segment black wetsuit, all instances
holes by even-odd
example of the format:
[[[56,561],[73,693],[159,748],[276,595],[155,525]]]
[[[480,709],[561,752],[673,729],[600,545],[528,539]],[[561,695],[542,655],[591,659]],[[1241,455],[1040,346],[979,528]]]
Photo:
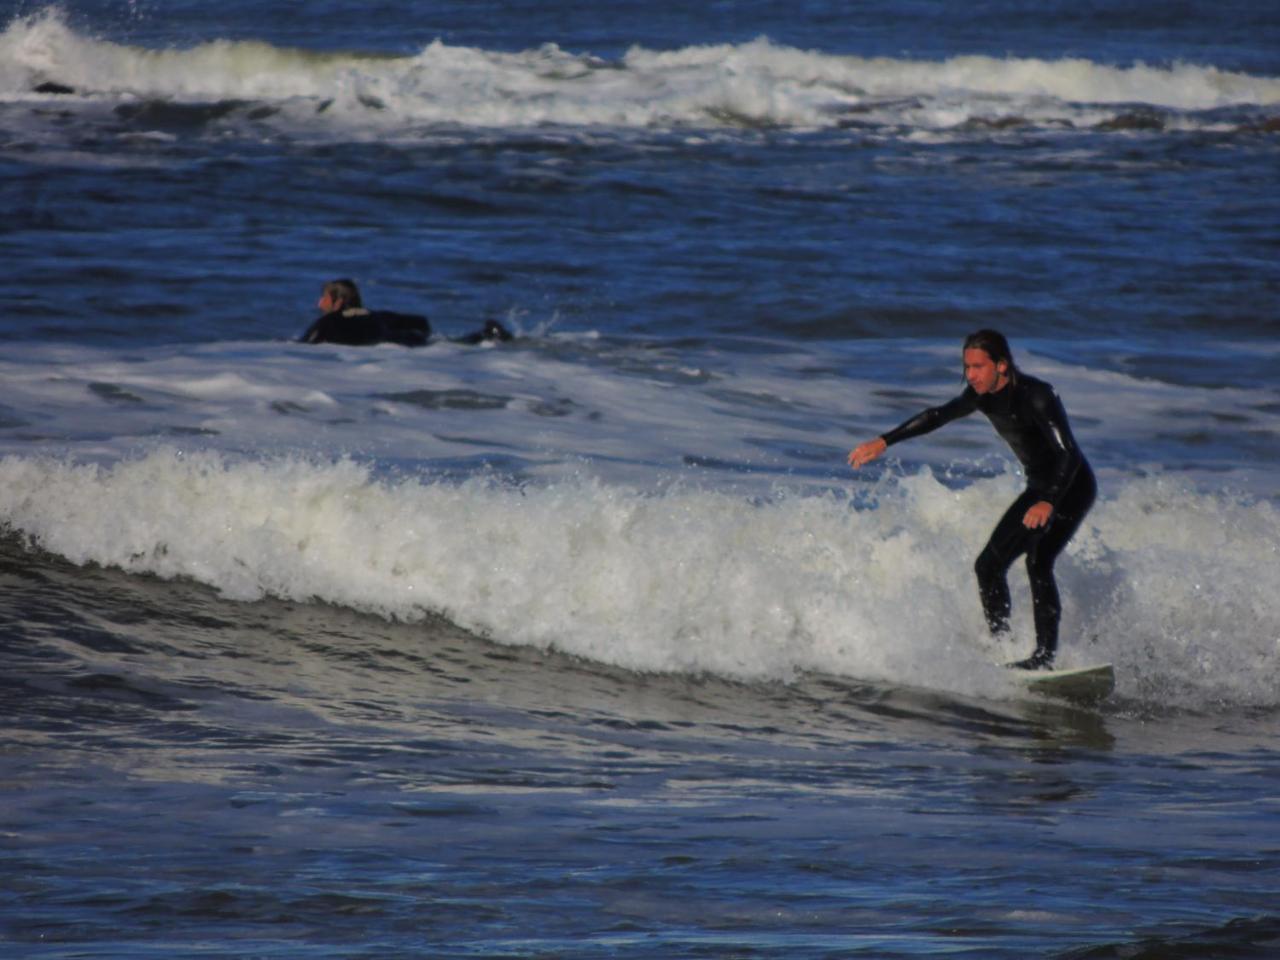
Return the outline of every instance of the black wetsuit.
[[[411,347],[425,346],[431,339],[431,326],[424,316],[386,311],[369,311],[362,308],[348,308],[326,314],[317,319],[299,339],[304,343],[334,343],[346,345],[361,346],[383,343],[394,343]],[[487,320],[481,329],[462,337],[452,338],[454,342],[473,345],[491,342],[505,342],[513,339],[511,332],[497,320]]]
[[[305,343],[331,343],[359,346],[388,343],[414,347],[427,345],[432,331],[428,321],[424,316],[384,311],[369,311],[362,308],[348,308],[328,313],[318,318],[299,339]]]
[[[977,411],[984,413],[1021,463],[1026,473],[1026,489],[1005,512],[975,564],[984,613],[993,634],[1008,631],[1011,606],[1006,576],[1009,566],[1025,552],[1032,597],[1037,646],[1028,666],[1044,666],[1051,662],[1057,647],[1061,605],[1053,573],[1054,562],[1091,507],[1096,495],[1096,482],[1091,469],[1072,436],[1064,408],[1050,384],[1018,371],[1001,391],[980,395],[970,387],[947,404],[926,410],[882,436],[888,445],[933,431],[947,423]],[[1053,512],[1047,525],[1035,530],[1022,525],[1026,510],[1041,500],[1052,504]]]

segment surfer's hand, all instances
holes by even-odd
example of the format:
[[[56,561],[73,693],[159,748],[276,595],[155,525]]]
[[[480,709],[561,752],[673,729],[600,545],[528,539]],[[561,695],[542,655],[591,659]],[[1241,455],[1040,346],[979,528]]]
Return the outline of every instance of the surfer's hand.
[[[882,437],[878,437],[873,440],[861,444],[849,453],[848,460],[849,465],[856,469],[882,455],[888,446]]]
[[[1023,520],[1024,526],[1030,529],[1041,528],[1047,524],[1053,513],[1053,505],[1046,501],[1041,501],[1034,504],[1027,510]]]

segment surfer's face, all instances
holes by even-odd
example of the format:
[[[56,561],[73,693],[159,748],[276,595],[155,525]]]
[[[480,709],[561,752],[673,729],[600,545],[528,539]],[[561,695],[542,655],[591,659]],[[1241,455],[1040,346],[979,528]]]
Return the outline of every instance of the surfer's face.
[[[993,362],[987,351],[977,348],[970,348],[963,351],[964,374],[969,385],[980,395],[995,392],[1003,388],[1008,383],[1008,365],[1007,361]]]
[[[316,305],[322,312],[327,313],[346,309],[349,305],[341,293],[335,290],[330,290],[327,285]]]

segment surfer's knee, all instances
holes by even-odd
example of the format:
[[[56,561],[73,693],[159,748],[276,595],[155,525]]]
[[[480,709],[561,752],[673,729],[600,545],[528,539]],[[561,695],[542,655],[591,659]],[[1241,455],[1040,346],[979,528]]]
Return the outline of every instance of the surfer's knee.
[[[1029,580],[1034,584],[1038,582],[1054,584],[1054,565],[1059,551],[1033,548],[1027,552],[1025,559],[1026,568]]]
[[[985,584],[1003,577],[1008,567],[1008,563],[989,547],[981,552],[973,564],[974,572],[979,582]]]

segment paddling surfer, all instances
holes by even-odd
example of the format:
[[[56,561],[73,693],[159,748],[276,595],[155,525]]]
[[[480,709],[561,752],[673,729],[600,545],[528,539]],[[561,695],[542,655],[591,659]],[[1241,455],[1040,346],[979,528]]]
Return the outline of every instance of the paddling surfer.
[[[395,343],[405,346],[424,346],[429,340],[431,332],[429,321],[423,316],[382,311],[372,311],[364,307],[358,288],[352,280],[339,279],[324,283],[317,306],[321,314],[300,338],[303,343],[331,343],[359,346],[387,343]]]
[[[431,325],[425,316],[382,310],[373,311],[365,308],[356,284],[351,279],[336,279],[324,284],[317,305],[322,313],[299,339],[305,343],[333,343],[358,346],[391,343],[412,347],[424,346],[430,341]],[[512,334],[496,320],[488,320],[481,329],[459,338],[453,338],[456,342],[474,345],[487,342],[512,340]]]
[[[925,410],[885,434],[858,446],[849,454],[848,463],[855,469],[883,454],[889,445],[930,432],[976,410],[984,413],[1024,467],[1027,488],[1007,509],[974,565],[984,614],[993,636],[1008,633],[1011,606],[1006,572],[1018,556],[1025,554],[1031,590],[1037,645],[1031,657],[1009,665],[1024,669],[1048,669],[1052,664],[1057,648],[1061,606],[1053,569],[1054,563],[1092,505],[1097,492],[1093,472],[1073,438],[1064,408],[1050,384],[1017,370],[1005,337],[994,330],[980,330],[964,340],[962,355],[967,388],[947,404]]]

